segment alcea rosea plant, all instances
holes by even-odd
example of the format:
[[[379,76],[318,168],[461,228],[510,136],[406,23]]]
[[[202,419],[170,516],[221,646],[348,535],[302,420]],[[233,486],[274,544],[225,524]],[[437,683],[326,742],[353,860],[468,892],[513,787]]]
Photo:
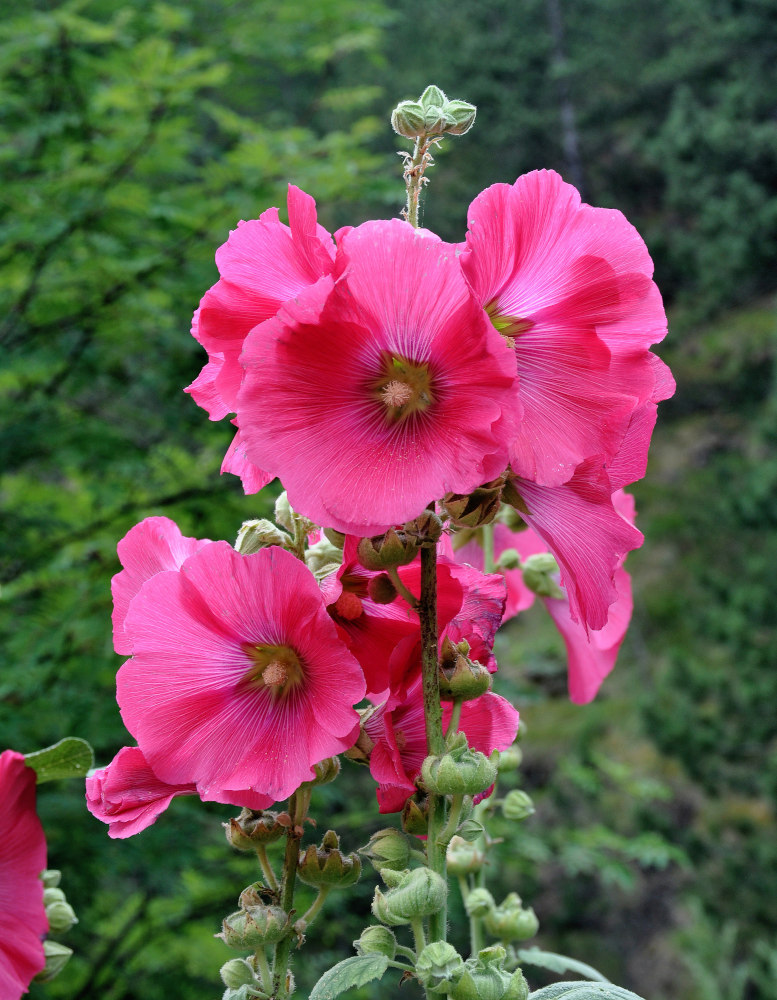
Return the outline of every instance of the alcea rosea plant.
[[[208,363],[187,390],[215,421],[231,414],[237,432],[223,464],[253,494],[277,477],[283,486],[274,521],[245,522],[235,543],[185,537],[167,517],[148,518],[118,544],[123,570],[113,579],[115,648],[129,657],[118,673],[117,696],[124,722],[137,743],[87,779],[87,806],[119,839],[141,832],[180,794],[231,804],[243,810],[226,826],[229,843],[258,857],[255,878],[221,928],[225,944],[243,953],[222,968],[226,1000],[288,998],[295,987],[290,961],[332,892],[344,893],[361,875],[360,855],[343,853],[335,830],[312,844],[306,824],[316,784],[341,779],[341,756],[367,765],[376,783],[379,812],[400,814],[400,823],[375,833],[362,851],[383,879],[372,904],[373,922],[355,943],[356,951],[323,976],[310,996],[322,1000],[384,975],[416,979],[427,993],[462,1000],[525,1000],[522,942],[536,934],[539,919],[513,891],[499,902],[484,883],[489,817],[500,773],[515,768],[519,711],[490,687],[498,674],[492,646],[498,626],[541,597],[568,645],[570,695],[575,702],[589,702],[614,664],[632,609],[625,556],[642,542],[626,487],[643,476],[658,402],[673,393],[672,376],[648,347],[663,337],[667,324],[645,243],[619,212],[583,205],[576,190],[551,171],[537,171],[481,192],[470,207],[465,242],[450,245],[419,225],[419,199],[436,144],[473,126],[476,109],[430,86],[417,102],[401,102],[391,124],[415,146],[405,157],[405,218],[368,221],[332,236],[317,223],[314,199],[290,185],[287,227],[274,208],[236,228],[215,255],[220,276],[195,311],[191,332],[208,352]],[[534,996],[628,996],[582,963],[546,955],[543,961],[594,979],[541,990]],[[447,941],[449,880],[457,881],[470,925],[471,954],[465,958]],[[498,801],[516,824],[534,809],[528,796],[516,788]],[[307,913],[294,908],[299,881],[319,892]]]

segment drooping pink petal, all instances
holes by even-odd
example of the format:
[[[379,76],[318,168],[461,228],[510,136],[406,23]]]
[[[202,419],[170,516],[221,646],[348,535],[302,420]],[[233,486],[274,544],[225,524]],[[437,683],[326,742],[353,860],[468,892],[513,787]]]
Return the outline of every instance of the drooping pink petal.
[[[201,797],[212,798],[247,789],[277,801],[287,797],[304,781],[313,778],[312,765],[351,746],[358,733],[358,717],[352,706],[364,696],[365,682],[359,665],[338,637],[312,573],[291,554],[275,546],[243,557],[223,541],[204,546],[176,571],[157,574],[146,583],[132,603],[125,624],[134,656],[122,666],[117,678],[117,695],[124,720],[156,775],[167,784],[196,783]],[[257,657],[268,651],[273,664],[273,680],[257,666]]]
[[[133,527],[118,544],[117,550],[123,569],[112,578],[111,585],[114,607],[112,615],[114,646],[117,653],[128,656],[132,651],[131,644],[124,632],[124,624],[130,604],[145,582],[158,573],[168,570],[177,570],[186,559],[209,541],[183,536],[174,521],[162,516],[153,516],[145,519]]]
[[[328,292],[323,281],[282,308],[277,317],[247,338],[242,359],[246,374],[238,405],[238,420],[249,460],[282,479],[293,507],[316,522],[351,534],[372,535],[417,516],[429,502],[449,491],[466,492],[502,472],[520,405],[514,390],[515,360],[466,287],[453,247],[398,220],[368,223],[347,232],[338,251],[342,275]]]
[[[46,841],[36,810],[36,775],[33,769],[26,766],[23,755],[12,750],[4,750],[0,756],[0,997],[4,1000],[17,1000],[26,992],[33,977],[43,969],[45,962],[42,939],[49,928],[43,901],[43,884],[39,876],[46,868]]]
[[[236,475],[240,478],[246,495],[257,493],[275,477],[267,474],[252,463],[247,457],[240,430],[238,429],[226,454],[220,470],[222,474],[226,472]]]
[[[627,553],[642,544],[643,535],[616,511],[612,499],[613,491],[601,459],[590,459],[580,465],[568,482],[559,487],[545,487],[520,479],[516,479],[516,487],[526,506],[522,515],[531,528],[544,540],[561,568],[561,582],[568,593],[571,618],[588,629],[597,630],[605,627],[609,607],[619,597],[613,576]]]
[[[563,485],[581,462],[598,454],[610,460],[618,451],[634,410],[650,399],[653,384],[648,346],[662,338],[667,324],[660,297],[652,281],[652,263],[642,240],[620,212],[583,205],[577,191],[552,171],[534,171],[518,179],[514,185],[495,185],[482,192],[470,207],[466,250],[462,255],[462,267],[477,297],[502,332],[514,339],[524,416],[511,450],[511,466],[519,476],[549,486]]]

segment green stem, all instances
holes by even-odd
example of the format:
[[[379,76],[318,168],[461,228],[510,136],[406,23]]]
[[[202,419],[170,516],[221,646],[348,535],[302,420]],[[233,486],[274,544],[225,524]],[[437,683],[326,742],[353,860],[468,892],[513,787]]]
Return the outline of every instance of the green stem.
[[[411,949],[405,946],[397,944],[396,954],[404,957],[410,960],[414,965],[416,957],[415,952]]]
[[[404,174],[407,191],[407,202],[405,213],[407,221],[416,229],[419,225],[419,217],[420,195],[424,180],[425,169],[433,162],[429,150],[434,141],[424,134],[416,139],[412,157],[407,161]]]
[[[304,809],[300,809],[296,794],[290,797],[288,811],[292,821],[287,833],[283,878],[281,886],[281,907],[289,915],[293,909],[301,835],[297,831],[301,826],[304,815]],[[283,1000],[288,996],[287,987],[287,973],[292,940],[291,932],[276,944],[273,965],[273,997]],[[302,816],[297,815],[302,812]]]
[[[255,951],[255,962],[258,968],[263,989],[269,994],[271,990],[272,980],[272,976],[265,951],[262,945]]]
[[[305,925],[309,925],[319,912],[331,890],[331,886],[321,886],[319,890],[317,897],[303,916],[301,920]]]
[[[492,522],[482,526],[482,544],[484,559],[484,573],[489,574],[495,572],[494,547],[494,524]]]
[[[458,794],[453,796],[452,804],[450,814],[446,826],[438,838],[440,845],[446,849],[458,827],[462,810],[464,798],[464,794]]]
[[[463,702],[462,700],[458,699],[453,702],[451,715],[445,735],[446,739],[457,732],[460,720]]]
[[[264,844],[259,844],[256,849],[257,856],[259,861],[266,881],[269,888],[275,892],[278,892],[278,883],[268,858]]]
[[[399,576],[398,571],[396,567],[391,567],[385,570],[395,587],[405,600],[412,608],[417,609],[419,605],[419,600],[415,596],[404,584]]]
[[[416,951],[416,955],[419,955],[426,945],[426,941],[424,933],[423,920],[421,917],[415,917],[410,921],[413,934]]]

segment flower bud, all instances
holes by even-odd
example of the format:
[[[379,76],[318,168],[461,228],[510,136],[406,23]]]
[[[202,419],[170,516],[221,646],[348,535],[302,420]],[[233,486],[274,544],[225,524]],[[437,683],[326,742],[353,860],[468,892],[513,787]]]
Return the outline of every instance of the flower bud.
[[[376,889],[372,912],[381,922],[393,925],[409,923],[413,918],[427,916],[438,911],[445,902],[447,891],[445,880],[438,874],[426,868],[418,868],[403,874],[398,884],[383,894],[380,889]]]
[[[223,824],[228,842],[239,851],[256,851],[257,845],[261,844],[266,845],[280,839],[284,834],[286,828],[277,822],[277,814],[269,811],[260,812],[244,808],[238,817],[230,819],[229,824]]]
[[[421,546],[428,547],[436,545],[442,534],[443,526],[441,518],[434,512],[430,510],[424,510],[419,516],[405,525],[405,529],[408,534],[416,538]]]
[[[469,494],[461,494],[449,493],[445,495],[442,504],[442,510],[457,527],[472,529],[491,522],[499,511],[501,503],[501,491],[505,480],[501,477],[476,489]]]
[[[450,134],[459,135],[465,134],[474,124],[476,116],[476,107],[468,102],[458,100],[446,101],[444,108],[446,117],[449,123],[446,128],[446,132]]]
[[[346,536],[342,533],[330,527],[324,527],[322,530],[325,537],[334,547],[342,551],[343,550]]]
[[[564,597],[564,593],[554,578],[559,572],[558,564],[551,553],[538,553],[527,558],[522,566],[523,581],[527,588],[540,596],[559,599]]]
[[[467,818],[459,827],[456,835],[469,844],[484,836],[485,830],[483,823],[476,819],[472,818]],[[463,802],[473,804],[473,799],[467,797]]]
[[[518,821],[524,820],[535,812],[535,808],[531,799],[527,793],[521,790],[513,789],[507,795],[502,803],[502,811],[505,818]]]
[[[50,888],[44,888],[43,897],[44,906],[48,906],[56,902],[66,902],[66,898],[64,892],[59,888],[54,887]]]
[[[48,982],[57,976],[65,966],[73,953],[72,949],[58,942],[46,939],[43,944],[45,963],[44,967],[34,978],[36,982]]]
[[[438,673],[440,698],[447,701],[458,700],[463,701],[475,699],[490,690],[492,683],[491,675],[487,669],[478,662],[471,660],[468,655],[470,649],[469,644],[465,639],[455,644],[446,636],[442,643]]]
[[[245,959],[236,958],[229,961],[222,966],[220,970],[220,976],[225,986],[231,989],[239,989],[240,986],[258,984],[256,977],[250,965]]]
[[[328,539],[324,538],[310,546],[306,551],[305,556],[306,563],[313,573],[318,576],[325,570],[332,572],[339,567],[342,561],[342,550],[333,545]]]
[[[392,112],[391,123],[393,130],[405,138],[414,139],[424,134],[425,128],[425,114],[424,109],[419,102],[409,101],[401,101]]]
[[[45,888],[55,888],[60,885],[61,877],[61,871],[53,869],[47,869],[42,872],[40,877]]]
[[[317,848],[310,844],[305,851],[300,853],[297,875],[304,883],[316,887],[345,888],[357,882],[361,873],[361,861],[354,852],[345,858],[339,850],[339,839],[336,833],[330,830],[324,836],[321,847]]]
[[[327,758],[312,766],[316,777],[308,781],[303,782],[301,787],[306,788],[327,784],[334,780],[339,775],[341,768],[339,757],[335,756]]]
[[[428,825],[428,799],[419,793],[408,798],[403,808],[401,816],[402,829],[407,833],[419,836],[427,835]]]
[[[498,945],[479,951],[477,958],[469,959],[465,964],[464,972],[450,993],[452,1000],[526,1000],[528,989],[523,993],[524,980],[522,974],[517,977],[504,969],[506,950]]]
[[[459,732],[450,748],[449,752],[441,756],[431,755],[424,760],[421,770],[421,778],[426,789],[437,794],[455,794],[476,795],[486,790],[496,779],[496,764],[479,751],[474,751],[468,748],[465,735]]]
[[[447,103],[447,98],[444,92],[440,88],[435,85],[428,85],[420,97],[420,104],[424,110],[432,108],[441,108]]]
[[[379,873],[386,869],[396,871],[401,871],[408,868],[412,849],[411,845],[407,837],[397,829],[391,828],[385,828],[374,833],[370,838],[366,846],[359,851],[367,858]]]
[[[500,774],[517,770],[522,762],[523,756],[521,749],[515,743],[513,745],[500,752],[499,758],[497,762],[497,767]]]
[[[289,916],[279,907],[258,905],[237,911],[225,918],[222,924],[222,932],[215,936],[222,938],[228,946],[240,950],[254,949],[263,944],[274,944],[281,940],[289,931]]]
[[[506,897],[501,904],[489,912],[485,917],[485,925],[490,934],[505,942],[528,939],[536,934],[540,924],[533,909],[524,909],[520,898],[517,893],[512,892]]]
[[[489,890],[479,887],[471,891],[467,897],[465,904],[465,909],[468,915],[473,917],[480,918],[484,917],[495,908],[495,901]]]
[[[503,550],[496,562],[496,570],[514,570],[521,568],[521,562],[519,553],[514,547]]]
[[[367,586],[367,591],[371,600],[378,604],[391,604],[396,598],[398,593],[394,584],[388,575],[384,573],[369,579]]]
[[[437,994],[447,994],[464,971],[464,961],[452,945],[446,942],[438,941],[430,944],[423,948],[416,961],[415,970],[417,977],[428,993]]]
[[[395,935],[389,928],[378,925],[370,925],[362,931],[360,938],[352,944],[359,955],[380,954],[387,956],[392,961],[396,954],[397,944]]]
[[[294,511],[289,502],[285,491],[279,495],[276,501],[274,512],[276,522],[293,534],[298,530],[304,535],[307,535],[316,528],[315,523]]]
[[[366,569],[376,571],[393,568],[413,562],[418,550],[417,540],[402,529],[396,530],[392,528],[383,535],[367,538],[360,538],[357,549],[357,557],[361,565]]]
[[[291,544],[291,537],[270,521],[265,519],[245,520],[239,530],[234,548],[243,555],[253,554],[263,548],[271,546],[285,546]]]
[[[449,873],[455,876],[466,875],[479,871],[485,863],[485,853],[473,843],[468,842],[459,836],[454,836],[449,843],[447,850],[447,863]]]
[[[58,900],[51,903],[45,907],[45,911],[49,926],[49,932],[54,935],[64,934],[78,921],[73,909],[67,902]]]

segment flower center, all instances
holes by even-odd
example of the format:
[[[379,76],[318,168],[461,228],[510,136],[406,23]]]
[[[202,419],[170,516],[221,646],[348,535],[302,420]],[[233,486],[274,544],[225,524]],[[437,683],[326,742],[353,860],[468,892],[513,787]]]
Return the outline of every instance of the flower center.
[[[413,414],[426,411],[434,401],[432,389],[432,377],[426,364],[411,361],[389,354],[383,358],[380,375],[372,384],[373,395],[381,404],[389,423],[403,421]]]
[[[247,645],[245,650],[252,664],[244,676],[245,683],[257,689],[268,687],[275,698],[284,696],[303,681],[304,674],[300,660],[296,653],[291,647],[282,645]]]
[[[531,329],[534,323],[530,320],[503,314],[499,312],[499,305],[497,299],[485,305],[485,310],[495,329],[513,346],[511,342],[517,337]]]

